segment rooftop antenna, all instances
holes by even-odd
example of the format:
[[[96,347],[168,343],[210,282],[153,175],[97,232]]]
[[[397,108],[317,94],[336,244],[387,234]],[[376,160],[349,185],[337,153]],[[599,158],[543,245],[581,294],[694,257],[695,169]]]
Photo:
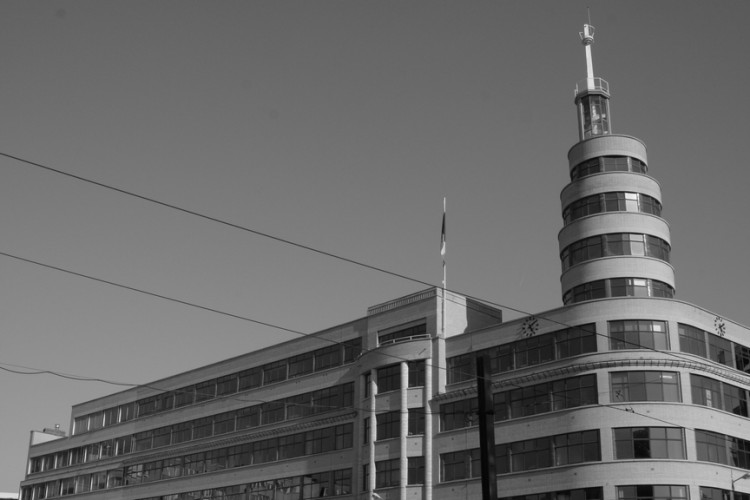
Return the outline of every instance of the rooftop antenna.
[[[587,89],[594,89],[594,79],[593,64],[591,50],[591,46],[594,41],[594,35],[595,29],[591,24],[590,10],[587,6],[589,24],[584,24],[584,31],[579,33],[583,44],[585,48],[587,71]]]

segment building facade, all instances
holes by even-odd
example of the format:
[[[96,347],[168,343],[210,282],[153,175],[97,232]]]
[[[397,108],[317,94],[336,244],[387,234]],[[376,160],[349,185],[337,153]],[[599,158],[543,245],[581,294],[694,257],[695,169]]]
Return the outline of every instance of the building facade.
[[[586,25],[582,34],[587,60],[587,78],[575,89],[580,141],[569,150],[570,182],[561,192],[563,227],[559,234],[563,307],[505,323],[500,310],[437,287],[371,307],[361,319],[290,341],[74,406],[68,435],[32,436],[26,477],[21,486],[21,500],[63,497],[130,500],[241,499],[300,500],[322,497],[347,499],[428,500],[481,497],[476,360],[479,355],[490,361],[494,418],[497,497],[516,500],[750,500],[750,424],[748,406],[750,383],[750,331],[745,327],[676,298],[669,228],[662,216],[660,184],[651,176],[644,144],[636,138],[611,133],[609,84],[592,73],[593,27]]]

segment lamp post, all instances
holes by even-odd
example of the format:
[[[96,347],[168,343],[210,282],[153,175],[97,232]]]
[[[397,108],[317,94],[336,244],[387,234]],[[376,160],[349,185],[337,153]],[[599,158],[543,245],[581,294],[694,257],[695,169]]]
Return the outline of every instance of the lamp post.
[[[746,473],[736,479],[733,479],[732,476],[733,475],[730,471],[731,487],[731,499],[729,500],[735,500],[735,483],[740,480],[750,478],[750,473]]]

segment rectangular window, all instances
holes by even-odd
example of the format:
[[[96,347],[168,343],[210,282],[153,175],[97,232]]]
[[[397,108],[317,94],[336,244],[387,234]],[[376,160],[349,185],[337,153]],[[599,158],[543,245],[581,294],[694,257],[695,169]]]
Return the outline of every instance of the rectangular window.
[[[718,363],[729,366],[733,366],[733,362],[731,342],[721,337],[708,333],[709,353],[709,359]]]
[[[447,360],[447,383],[452,384],[475,379],[476,373],[474,362],[474,352],[449,358]]]
[[[172,444],[176,444],[192,440],[192,429],[193,425],[191,421],[179,423],[174,425],[172,431]]]
[[[171,441],[171,426],[166,426],[153,431],[153,446],[154,448],[166,446],[170,445]]]
[[[196,385],[195,403],[197,403],[215,398],[216,394],[216,380],[214,379]]]
[[[630,486],[617,486],[617,496],[618,500],[689,500],[688,487],[683,485],[634,485]],[[702,496],[702,500],[708,500],[706,497]]]
[[[423,435],[425,431],[425,411],[423,407],[416,408],[408,408],[408,435]]]
[[[195,396],[195,386],[189,386],[175,391],[175,408],[177,408],[193,404]]]
[[[701,486],[699,490],[701,500],[748,500],[749,495],[737,492],[730,493],[730,491],[721,489]]]
[[[256,427],[260,425],[260,405],[249,407],[238,410],[237,415],[237,421],[236,425],[238,430],[252,428]]]
[[[235,431],[235,426],[236,412],[229,412],[221,414],[214,416],[214,435],[219,435],[229,433]]]
[[[382,393],[395,390],[399,390],[401,387],[401,367],[399,363],[391,366],[377,369],[377,383],[378,393]]]
[[[640,320],[624,320],[622,321],[613,321],[609,322],[611,349],[615,350],[622,349],[643,349],[668,350],[666,322],[662,321]]]
[[[599,430],[589,430],[591,431],[577,432],[558,435],[553,437],[553,446],[555,465],[566,465],[601,460],[600,451]]]
[[[440,454],[441,471],[441,477],[443,482],[479,477],[481,473],[480,454],[480,449],[474,449],[470,450],[463,450],[450,453]]]
[[[421,324],[388,333],[379,335],[378,340],[380,345],[418,338],[428,338],[426,331],[426,324]]]
[[[375,488],[386,488],[400,485],[400,468],[399,463],[400,459],[395,459],[379,461],[375,462],[376,474]]]
[[[291,378],[305,375],[313,372],[313,353],[309,352],[289,358],[288,362],[289,368],[289,377]]]
[[[342,365],[342,347],[339,345],[332,345],[327,347],[314,351],[314,363],[315,371],[319,371]]]
[[[424,470],[424,457],[421,456],[417,457],[407,457],[408,464],[407,485],[415,485],[424,484],[425,477]]]
[[[750,348],[744,346],[739,344],[734,344],[735,352],[735,366],[737,369],[746,373],[750,373]]]
[[[722,393],[720,381],[697,375],[691,373],[691,384],[692,400],[693,404],[697,404],[719,409],[723,408],[721,395]]]
[[[659,401],[680,402],[679,374],[675,372],[643,371],[631,371],[629,372],[614,372],[610,374],[611,386],[611,402],[650,401]]]
[[[352,493],[352,469],[343,469],[332,472],[333,478],[333,495],[337,496],[342,495],[347,495]]]
[[[684,324],[678,323],[678,331],[680,347],[680,351],[697,355],[702,357],[707,358],[707,350],[705,337],[705,333],[703,330]]]
[[[553,334],[547,334],[529,338],[514,343],[515,361],[515,368],[521,368],[527,366],[531,366],[554,360],[555,348],[554,343],[555,339]]]
[[[328,472],[322,472],[324,473],[308,474],[302,477],[302,498],[307,499],[331,496],[330,473]],[[294,487],[289,489],[293,491]],[[278,498],[281,495],[277,495]]]
[[[274,438],[252,443],[252,464],[259,464],[275,461],[277,460],[278,444],[278,439]]]
[[[274,362],[263,365],[262,369],[263,373],[263,385],[266,385],[286,380],[287,378],[287,366],[286,359]]]
[[[312,393],[305,393],[294,396],[285,399],[285,403],[287,407],[287,419],[300,418],[313,414],[313,402]]]
[[[304,433],[299,433],[294,435],[279,437],[279,458],[280,460],[304,456],[305,452],[306,442]]]
[[[238,374],[231,374],[217,379],[217,396],[223,396],[236,393],[238,390]]]
[[[358,358],[362,351],[362,338],[356,338],[343,343],[343,357],[344,355],[343,363],[350,363],[354,361]]]
[[[212,436],[213,434],[213,417],[206,417],[199,419],[193,421],[193,439],[199,439]]]
[[[698,460],[729,465],[729,450],[727,438],[725,435],[713,432],[696,429],[695,433],[696,437],[696,442],[697,456]]]
[[[396,410],[391,412],[376,414],[377,430],[377,440],[389,439],[399,437],[400,433],[400,411]]]
[[[261,424],[265,425],[283,421],[285,418],[285,405],[283,401],[273,401],[265,403],[261,405]]]
[[[646,459],[650,458],[685,459],[684,435],[682,428],[664,427],[639,427],[635,428],[614,428],[615,448],[615,459]]]
[[[239,379],[239,391],[243,391],[262,386],[262,371],[260,367],[256,367],[240,372],[238,377]]]
[[[561,359],[587,353],[596,352],[597,348],[596,343],[596,331],[595,324],[591,323],[555,332],[557,357]]]
[[[425,360],[420,360],[418,361],[410,361],[407,363],[408,369],[408,387],[421,387],[425,385]]]
[[[473,426],[478,424],[478,403],[476,397],[449,403],[444,403],[440,405],[440,415],[441,431],[446,431]]]

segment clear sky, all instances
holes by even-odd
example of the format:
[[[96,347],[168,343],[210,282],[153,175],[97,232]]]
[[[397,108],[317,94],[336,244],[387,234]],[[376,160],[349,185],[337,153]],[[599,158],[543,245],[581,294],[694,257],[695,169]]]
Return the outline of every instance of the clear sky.
[[[648,144],[650,173],[662,183],[665,216],[671,225],[677,297],[743,324],[750,325],[748,251],[750,247],[748,182],[750,1],[368,1],[148,1],[68,0],[40,2],[0,1],[0,151],[201,213],[436,284],[443,278],[439,246],[443,195],[448,199],[447,251],[449,288],[520,310],[536,313],[561,306],[557,234],[562,226],[559,192],[567,182],[567,151],[577,140],[573,88],[585,75],[584,53],[578,37],[590,6],[597,39],[593,48],[595,73],[611,83],[613,132],[637,136]],[[423,286],[191,216],[9,159],[0,158],[0,252],[308,333],[366,315],[366,307],[419,290]],[[0,368],[20,366],[128,383],[143,383],[291,338],[292,334],[96,282],[0,255]],[[15,491],[24,474],[29,431],[59,424],[68,431],[70,406],[120,389],[111,385],[0,371],[0,491]]]

